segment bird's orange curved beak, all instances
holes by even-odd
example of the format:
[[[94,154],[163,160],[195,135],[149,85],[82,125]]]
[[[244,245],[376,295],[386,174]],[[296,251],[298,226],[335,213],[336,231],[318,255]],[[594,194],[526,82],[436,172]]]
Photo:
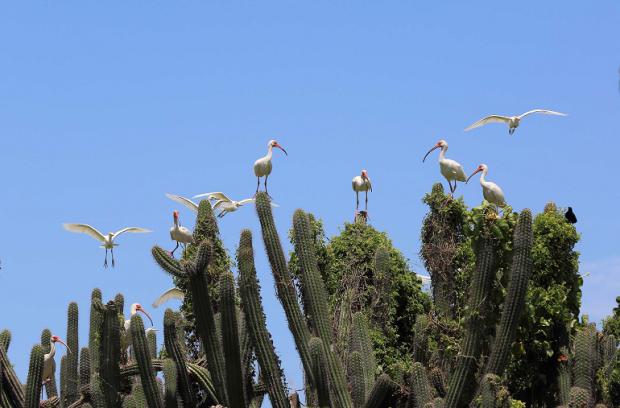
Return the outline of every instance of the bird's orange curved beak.
[[[58,342],[64,345],[65,348],[67,349],[68,353],[71,353],[71,349],[70,348],[63,340],[58,337],[56,337],[55,340],[55,342]]]
[[[137,310],[143,313],[149,320],[151,324],[152,327],[154,325],[151,317],[144,309],[144,308],[141,307]]]
[[[442,146],[438,144],[437,144],[427,152],[423,159],[423,163],[427,157],[431,152],[440,147]]]
[[[275,146],[273,147],[276,147],[283,151],[286,155],[288,155],[287,151],[280,145],[277,143],[273,145]]]
[[[467,178],[466,183],[466,185],[471,178],[472,177],[476,174],[482,171],[482,168],[479,167]]]

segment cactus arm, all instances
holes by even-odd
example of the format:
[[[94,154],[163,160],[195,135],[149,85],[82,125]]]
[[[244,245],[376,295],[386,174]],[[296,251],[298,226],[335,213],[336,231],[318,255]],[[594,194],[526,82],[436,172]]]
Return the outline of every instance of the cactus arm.
[[[185,278],[186,273],[180,262],[171,256],[169,252],[158,246],[154,246],[152,249],[152,255],[158,265],[166,272],[176,277],[181,278]]]
[[[375,381],[375,375],[377,371],[377,364],[369,331],[367,318],[362,312],[358,312],[353,315],[352,329],[350,343],[351,343],[350,348],[353,351],[359,351],[363,361],[364,371],[365,395],[364,400],[366,400],[374,385]]]
[[[363,361],[361,353],[358,351],[352,351],[348,356],[348,365],[347,363],[349,381],[354,408],[360,408],[364,407],[367,397]]]
[[[101,305],[102,307],[102,294],[100,289],[96,288],[92,291],[91,298],[90,316],[89,337],[89,342],[88,347],[91,352],[90,361],[91,375],[98,372],[99,364],[99,357],[100,331],[100,326],[102,322]]]
[[[4,384],[3,389],[6,399],[10,400],[15,406],[22,407],[25,399],[23,387],[18,378],[6,353],[10,340],[10,332],[7,330],[3,331],[4,345],[6,346],[0,347],[0,365],[4,379]]]
[[[175,363],[177,371],[177,377],[179,392],[186,406],[191,407],[196,405],[187,372],[187,366],[177,336],[176,320],[173,311],[170,309],[166,309],[164,316],[164,342],[167,354]]]

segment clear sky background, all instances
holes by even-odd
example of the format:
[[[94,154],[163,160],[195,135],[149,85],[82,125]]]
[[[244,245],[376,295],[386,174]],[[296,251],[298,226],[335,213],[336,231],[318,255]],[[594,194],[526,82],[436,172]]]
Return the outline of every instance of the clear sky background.
[[[281,235],[285,239],[294,209],[301,207],[323,218],[328,235],[334,235],[353,215],[355,199],[349,181],[365,167],[374,183],[369,206],[372,225],[388,234],[409,259],[413,270],[424,272],[418,256],[420,225],[426,210],[420,198],[440,180],[436,154],[424,165],[421,157],[440,137],[450,142],[448,156],[460,162],[469,174],[481,161],[489,165],[489,177],[504,189],[508,202],[518,211],[528,206],[538,213],[549,199],[574,208],[579,220],[581,267],[585,274],[583,311],[597,321],[610,312],[620,291],[620,266],[618,205],[620,184],[614,159],[620,146],[620,96],[618,87],[620,59],[620,4],[616,1],[582,2],[521,2],[512,5],[454,2],[438,4],[431,2],[266,2],[231,5],[220,2],[68,2],[3,3],[0,7],[0,173],[1,177],[0,228],[0,328],[10,328],[14,335],[9,354],[21,378],[25,381],[29,351],[45,327],[65,337],[67,303],[79,302],[81,346],[87,343],[89,299],[92,288],[101,287],[105,300],[122,291],[128,305],[136,301],[148,306],[172,281],[150,258],[152,244],[173,248],[169,236],[173,210],[179,208],[184,225],[193,225],[193,214],[165,198],[165,192],[187,195],[220,190],[239,200],[252,195],[256,184],[251,164],[266,153],[267,140],[275,138],[290,152],[288,158],[276,150],[269,191],[280,206],[274,211]],[[250,228],[255,234],[256,261],[269,323],[291,387],[302,387],[301,370],[273,284],[252,206],[225,217],[219,225],[227,247],[233,255],[241,228]],[[104,251],[88,236],[68,233],[61,228],[62,222],[88,222],[105,232],[132,225],[154,229],[150,235],[126,235],[119,238],[116,269],[102,269]],[[496,124],[465,133],[464,128],[486,114],[519,114],[534,107],[568,112],[568,117],[537,116],[526,119],[513,137],[507,135],[507,127]],[[483,197],[477,181],[457,190],[469,205],[478,205]],[[161,329],[164,308],[149,309]]]

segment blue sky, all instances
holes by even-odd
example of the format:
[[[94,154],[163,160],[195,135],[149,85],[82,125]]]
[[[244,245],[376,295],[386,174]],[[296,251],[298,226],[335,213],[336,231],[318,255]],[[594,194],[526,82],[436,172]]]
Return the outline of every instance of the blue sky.
[[[106,300],[121,290],[127,301],[149,305],[158,294],[171,286],[171,281],[152,261],[149,249],[154,243],[172,247],[168,233],[174,209],[181,209],[181,222],[193,225],[192,214],[164,198],[165,191],[189,196],[219,189],[240,200],[254,192],[253,161],[265,154],[268,139],[276,138],[289,152],[288,158],[276,151],[269,191],[280,206],[275,212],[280,232],[285,237],[294,209],[301,207],[323,218],[328,235],[336,234],[344,221],[352,219],[355,201],[349,180],[366,167],[375,187],[370,197],[371,223],[388,233],[416,271],[423,271],[418,255],[420,226],[425,210],[420,198],[440,178],[436,155],[422,165],[422,156],[440,137],[450,142],[448,156],[462,163],[468,174],[482,161],[489,166],[489,179],[501,185],[514,209],[531,208],[538,213],[549,199],[574,208],[579,220],[582,271],[590,273],[584,284],[584,309],[595,321],[608,314],[620,294],[617,203],[620,193],[612,161],[619,147],[620,6],[616,1],[544,3],[528,1],[509,6],[456,2],[440,5],[409,2],[247,2],[235,5],[218,2],[95,3],[75,2],[4,3],[0,7],[0,168],[2,183],[0,246],[0,328],[11,328],[14,337],[9,354],[21,378],[25,379],[29,351],[44,327],[65,336],[67,303],[79,302],[81,345],[86,343],[90,289],[101,287]],[[242,227],[254,231],[258,270],[269,324],[291,386],[301,387],[301,371],[273,286],[254,211],[250,206],[224,218],[220,225],[224,241],[233,255]],[[150,235],[126,235],[118,239],[117,269],[102,269],[104,253],[90,237],[64,232],[62,222],[86,222],[106,232],[133,224],[155,230]],[[466,133],[462,129],[486,114],[517,114],[533,108],[547,108],[569,113],[569,117],[530,117],[511,138],[504,126],[492,125]],[[482,201],[479,183],[458,186],[468,205]],[[152,311],[157,326],[161,327],[164,308]]]

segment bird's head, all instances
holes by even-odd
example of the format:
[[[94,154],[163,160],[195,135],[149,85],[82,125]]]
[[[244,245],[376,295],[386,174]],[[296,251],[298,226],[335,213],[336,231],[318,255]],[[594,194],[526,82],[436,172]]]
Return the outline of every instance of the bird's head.
[[[139,303],[133,303],[131,307],[131,315],[133,315],[139,312],[143,313],[149,320],[151,324],[152,327],[153,323],[153,322],[151,317]]]
[[[71,352],[71,351],[69,347],[67,345],[59,336],[55,335],[53,335],[50,340],[54,343],[58,343],[56,342],[63,344],[68,351],[70,354]]]
[[[448,144],[445,140],[441,139],[426,153],[426,154],[423,159],[423,163],[424,162],[428,155],[433,151],[439,148],[443,149],[447,149],[448,148]]]
[[[361,176],[362,178],[367,180],[368,178],[368,174],[367,169],[366,171],[365,169],[361,171]]]
[[[179,217],[179,211],[175,210],[173,212],[173,217],[175,221],[178,221]]]
[[[485,172],[489,169],[488,168],[486,164],[480,164],[472,174],[467,178],[466,183],[476,174],[480,172]]]
[[[270,140],[268,146],[274,148],[272,147],[278,148],[283,151],[286,155],[288,155],[286,150],[275,140]]]

